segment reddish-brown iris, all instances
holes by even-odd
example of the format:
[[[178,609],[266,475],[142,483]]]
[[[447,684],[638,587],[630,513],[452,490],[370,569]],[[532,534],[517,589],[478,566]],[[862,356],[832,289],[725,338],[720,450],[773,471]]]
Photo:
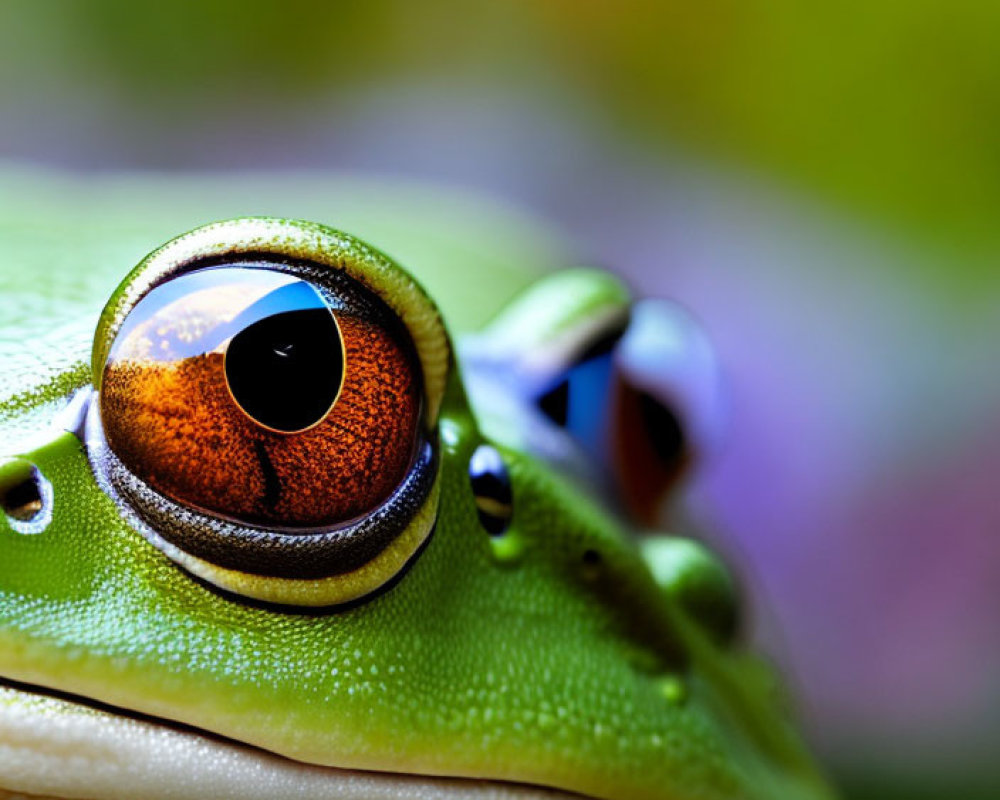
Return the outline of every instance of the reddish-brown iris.
[[[363,516],[379,506],[403,480],[412,462],[420,417],[421,388],[410,341],[385,307],[357,286],[358,297],[332,303],[308,283],[275,270],[228,267],[189,273],[151,291],[132,311],[114,343],[101,380],[101,412],[108,443],[125,465],[148,485],[176,501],[252,524],[295,528],[335,525]],[[329,345],[312,335],[296,344],[292,328],[285,343],[280,324],[270,340],[245,344],[239,363],[231,357],[227,375],[227,355],[251,325],[303,310],[330,312]],[[269,394],[267,415],[243,398],[235,383],[246,376]],[[308,415],[300,430],[282,430],[261,417],[280,415],[284,404]],[[268,371],[312,344],[293,381]]]

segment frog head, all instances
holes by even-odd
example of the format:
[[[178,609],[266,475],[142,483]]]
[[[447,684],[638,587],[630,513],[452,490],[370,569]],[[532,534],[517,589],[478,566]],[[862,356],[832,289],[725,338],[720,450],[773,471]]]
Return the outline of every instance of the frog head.
[[[56,797],[422,798],[584,796],[609,799],[756,798],[807,800],[831,796],[789,722],[772,672],[739,644],[737,596],[721,563],[696,542],[647,532],[649,519],[697,451],[715,436],[711,367],[685,317],[632,301],[617,279],[595,269],[555,273],[527,291],[478,333],[455,345],[433,300],[399,264],[349,234],[311,223],[251,217],[209,225],[171,241],[142,260],[108,301],[94,336],[91,364],[53,371],[2,407],[0,493],[0,790]],[[669,343],[651,361],[649,340]],[[475,275],[455,275],[475,292]]]

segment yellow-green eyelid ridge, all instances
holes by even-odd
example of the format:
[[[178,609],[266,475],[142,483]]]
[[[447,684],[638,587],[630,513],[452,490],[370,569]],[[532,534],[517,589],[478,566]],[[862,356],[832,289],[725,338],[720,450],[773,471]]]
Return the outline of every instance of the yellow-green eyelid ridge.
[[[369,562],[350,572],[317,579],[291,579],[258,575],[220,567],[164,542],[163,550],[170,558],[198,577],[220,588],[250,599],[281,605],[305,607],[322,607],[339,605],[363,598],[376,591],[399,574],[406,566],[431,534],[436,520],[440,493],[440,474],[435,480],[429,495],[414,517],[399,536]]]

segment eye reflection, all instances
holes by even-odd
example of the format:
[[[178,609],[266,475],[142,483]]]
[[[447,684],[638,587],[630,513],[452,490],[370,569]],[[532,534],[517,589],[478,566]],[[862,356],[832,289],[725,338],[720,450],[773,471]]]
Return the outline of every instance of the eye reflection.
[[[326,297],[308,281],[266,267],[224,266],[187,273],[151,290],[131,311],[112,346],[102,378],[101,411],[108,442],[122,461],[139,477],[172,499],[251,523],[309,527],[347,521],[360,516],[385,499],[401,481],[413,457],[420,408],[419,385],[408,346],[368,298]]]

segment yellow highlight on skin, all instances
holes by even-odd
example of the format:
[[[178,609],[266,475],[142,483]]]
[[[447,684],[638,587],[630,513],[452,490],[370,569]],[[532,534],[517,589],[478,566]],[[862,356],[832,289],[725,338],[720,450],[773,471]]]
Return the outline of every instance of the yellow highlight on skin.
[[[289,579],[257,575],[219,567],[182,551],[169,544],[164,548],[167,555],[193,574],[220,588],[251,599],[278,604],[311,607],[333,606],[353,601],[371,594],[399,573],[428,537],[435,524],[440,494],[440,475],[436,478],[428,497],[410,523],[388,547],[366,564],[354,571],[319,579]]]

